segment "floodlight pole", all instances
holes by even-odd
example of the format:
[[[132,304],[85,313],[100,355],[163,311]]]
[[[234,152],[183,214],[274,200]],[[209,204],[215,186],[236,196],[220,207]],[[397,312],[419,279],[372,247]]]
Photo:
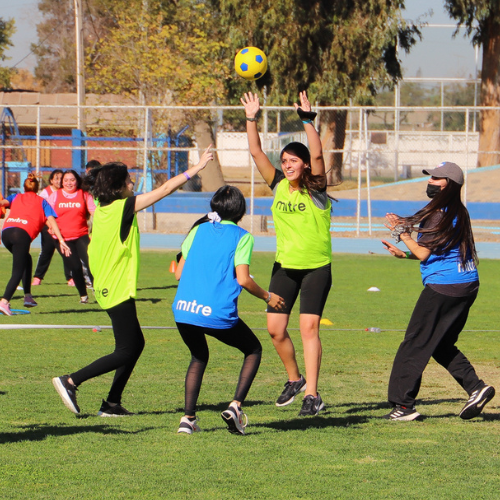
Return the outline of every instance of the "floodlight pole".
[[[76,54],[76,76],[77,98],[77,129],[84,132],[85,124],[81,108],[85,103],[85,90],[83,56],[83,33],[82,10],[81,0],[74,0],[75,28]]]

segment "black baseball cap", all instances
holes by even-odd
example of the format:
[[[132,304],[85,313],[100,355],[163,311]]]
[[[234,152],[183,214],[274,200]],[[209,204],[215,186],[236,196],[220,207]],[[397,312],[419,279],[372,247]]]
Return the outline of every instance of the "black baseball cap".
[[[434,176],[438,178],[446,178],[451,180],[455,182],[460,185],[464,185],[464,175],[462,170],[457,164],[450,162],[442,162],[435,168],[430,170],[426,169],[421,171],[426,175]]]

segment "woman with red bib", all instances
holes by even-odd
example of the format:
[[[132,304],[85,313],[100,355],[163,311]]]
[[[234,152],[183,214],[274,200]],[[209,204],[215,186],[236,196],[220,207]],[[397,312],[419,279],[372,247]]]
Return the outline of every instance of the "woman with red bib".
[[[90,241],[87,221],[96,209],[92,196],[81,189],[81,177],[73,170],[68,170],[63,173],[61,181],[61,189],[50,195],[48,201],[57,214],[60,230],[71,251],[71,255],[66,257],[59,247],[58,250],[69,268],[79,294],[81,303],[88,303],[88,297],[82,269],[82,261],[88,269],[88,256],[87,249]]]
[[[44,227],[41,232],[41,249],[36,266],[32,283],[32,286],[37,286],[41,284],[49,267],[55,250],[57,246],[57,240],[53,239],[51,234],[49,232],[48,227]],[[49,176],[49,185],[40,191],[39,196],[48,201],[49,197],[61,188],[61,179],[64,172],[60,169],[54,169]],[[66,281],[71,280],[71,274],[65,267],[65,271]]]
[[[38,305],[31,294],[32,259],[30,253],[31,242],[37,237],[46,223],[59,241],[61,251],[66,255],[70,255],[70,250],[63,238],[55,219],[57,215],[47,201],[37,195],[39,184],[34,174],[29,173],[24,185],[24,193],[10,196],[0,202],[0,206],[10,208],[9,214],[4,223],[2,233],[2,240],[4,245],[13,255],[12,275],[0,300],[0,313],[11,317],[10,301],[15,292],[17,287],[22,279],[24,293],[24,307],[33,307]]]

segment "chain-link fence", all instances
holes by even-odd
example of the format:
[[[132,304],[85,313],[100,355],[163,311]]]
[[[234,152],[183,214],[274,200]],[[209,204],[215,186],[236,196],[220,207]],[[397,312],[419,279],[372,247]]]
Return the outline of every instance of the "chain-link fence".
[[[150,189],[171,176],[183,171],[198,160],[198,151],[213,143],[222,172],[226,178],[250,179],[250,161],[245,130],[246,124],[242,107],[204,107],[88,106],[81,108],[85,128],[81,131],[75,129],[77,110],[75,106],[12,105],[2,110],[1,153],[2,191],[4,195],[19,190],[28,171],[37,170],[46,179],[52,168],[72,168],[82,173],[87,160],[95,159],[101,162],[122,161],[130,167],[138,189]],[[478,116],[482,108],[474,107],[320,107],[314,108],[318,113],[315,124],[321,134],[328,168],[332,170],[331,184],[340,178],[355,179],[370,174],[371,179],[387,182],[421,175],[422,168],[435,166],[443,160],[455,162],[465,169],[473,169],[477,165],[479,150]],[[264,149],[277,166],[282,145],[294,140],[306,142],[302,125],[292,107],[263,107],[258,123]],[[500,153],[489,151],[492,157]]]

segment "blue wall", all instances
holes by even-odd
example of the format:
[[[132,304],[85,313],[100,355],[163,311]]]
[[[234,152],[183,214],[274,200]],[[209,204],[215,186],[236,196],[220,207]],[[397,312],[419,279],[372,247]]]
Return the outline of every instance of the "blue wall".
[[[209,204],[212,193],[185,193],[179,192],[167,197],[156,204],[154,209],[158,213],[195,213],[204,214],[211,210]],[[407,201],[373,200],[371,204],[373,217],[384,217],[386,213],[392,212],[402,216],[411,215],[424,206],[426,202]],[[490,203],[470,202],[466,205],[472,219],[500,220],[500,203]],[[338,203],[333,202],[333,217],[356,217],[356,200],[341,199]],[[256,198],[254,209],[255,215],[271,215],[270,209],[272,202],[272,198]],[[361,200],[361,217],[367,217],[367,200]],[[248,212],[251,200],[247,199]]]

